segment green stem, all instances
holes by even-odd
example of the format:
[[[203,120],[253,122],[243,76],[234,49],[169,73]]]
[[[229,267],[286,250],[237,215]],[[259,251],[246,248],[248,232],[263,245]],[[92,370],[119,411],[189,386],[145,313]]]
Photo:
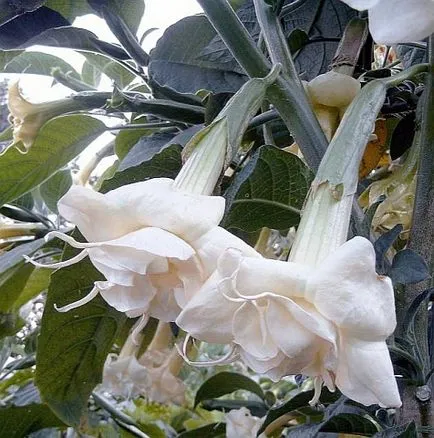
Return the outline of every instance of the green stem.
[[[299,145],[308,164],[312,169],[316,170],[327,147],[327,141],[302,89],[297,84],[294,80],[286,80],[280,76],[274,85],[268,87],[267,97],[279,112],[283,120]],[[222,38],[226,45],[238,62],[244,69],[250,77],[265,77],[270,69],[269,63],[256,47],[255,43],[229,4],[226,0],[198,0],[211,23]]]
[[[254,0],[255,11],[264,39],[266,46],[272,62],[274,64],[280,63],[282,66],[282,73],[295,81],[301,86],[301,83],[286,40],[280,21],[272,6],[268,4],[263,0]]]
[[[51,69],[51,76],[59,83],[67,87],[76,92],[91,91],[96,91],[96,89],[90,85],[83,82],[78,79],[74,78],[71,74],[71,72],[63,73],[59,66]]]

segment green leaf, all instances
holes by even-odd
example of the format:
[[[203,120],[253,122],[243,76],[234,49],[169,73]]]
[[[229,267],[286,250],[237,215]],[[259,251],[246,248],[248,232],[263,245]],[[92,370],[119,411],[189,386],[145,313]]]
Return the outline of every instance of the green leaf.
[[[178,145],[171,145],[160,152],[156,154],[147,161],[142,162],[140,165],[125,168],[115,173],[113,177],[105,181],[102,186],[102,191],[105,192],[112,190],[122,185],[143,181],[152,178],[165,177],[174,179],[177,175],[182,166],[181,153],[181,147]]]
[[[12,406],[0,409],[0,438],[22,438],[27,436],[31,433],[45,428],[58,427],[64,427],[65,425],[62,421],[55,416],[48,406],[41,404],[31,404],[24,406]]]
[[[0,142],[8,141],[12,141],[13,139],[13,126],[9,126],[3,130],[0,134]]]
[[[54,118],[48,122],[41,128],[35,141],[28,153],[24,155],[14,148],[9,148],[0,158],[0,205],[11,201],[26,193],[46,180],[55,172],[64,166],[82,151],[105,130],[104,124],[92,117],[84,115],[68,115]]]
[[[11,268],[0,276],[0,312],[9,312],[15,307],[14,305],[25,286],[34,268],[30,263],[24,263],[24,261],[17,266],[12,268]]]
[[[168,87],[182,93],[195,93],[201,89],[205,89],[214,92],[235,92],[245,83],[246,77],[232,70],[230,63],[222,63],[212,60],[205,60],[200,57],[201,52],[217,34],[205,16],[191,16],[183,19],[168,28],[151,53],[151,61],[149,65],[149,75],[151,80],[156,82],[161,86]]]
[[[81,77],[76,70],[68,63],[56,56],[40,52],[30,52],[22,50],[12,50],[3,58],[2,62],[7,61],[4,65],[0,62],[0,68],[2,68],[4,73],[19,73],[45,75],[50,76],[52,69],[58,67],[65,73],[70,72],[73,77],[78,79]],[[13,53],[17,54],[11,61],[6,58]]]
[[[245,390],[256,394],[259,398],[264,399],[265,396],[263,391],[259,385],[251,379],[241,374],[229,372],[221,372],[211,377],[202,384],[196,393],[194,405],[195,407],[202,401],[216,398],[233,392],[239,390]]]
[[[46,181],[40,186],[40,192],[41,196],[49,209],[53,212],[58,214],[57,203],[62,196],[68,191],[72,184],[72,180],[71,171],[68,169],[64,169],[57,172]]]
[[[216,410],[227,412],[234,409],[239,409],[245,407],[250,411],[252,415],[260,418],[266,415],[268,409],[264,402],[255,401],[249,400],[237,400],[215,399],[209,400],[203,400],[201,406],[203,409],[211,411]]]
[[[41,238],[31,242],[20,245],[6,252],[0,256],[0,275],[1,275],[11,268],[18,264],[23,262],[23,256],[26,255],[30,256],[36,251],[41,248],[46,244],[45,240]]]
[[[97,88],[101,80],[101,71],[95,67],[87,60],[86,59],[82,66],[81,77],[82,81],[86,83],[95,88]]]
[[[178,435],[178,438],[205,438],[203,437],[212,438],[224,438],[226,435],[226,425],[223,423],[214,423],[195,429],[189,430]]]
[[[47,290],[50,281],[50,277],[52,272],[50,269],[41,268],[37,268],[33,270],[33,271],[27,281],[26,284],[14,303],[14,308],[18,309],[32,299],[41,293]]]
[[[312,178],[310,171],[300,159],[292,154],[271,146],[263,146],[253,155],[248,163],[235,178],[225,195],[227,201],[225,217],[222,224],[226,228],[237,228],[251,233],[264,227],[283,230],[298,224],[300,220],[300,212],[309,189]]]
[[[320,429],[321,432],[330,433],[342,433],[355,434],[367,436],[371,436],[377,432],[378,432],[378,429],[374,422],[368,418],[355,414],[348,413],[346,414],[339,414],[332,417],[323,424]]]
[[[88,0],[48,0],[45,2],[45,6],[58,12],[65,18],[72,23],[76,17],[92,13],[93,12],[87,1]]]
[[[292,412],[300,409],[305,407],[309,407],[309,401],[313,399],[314,393],[313,389],[310,391],[302,392],[298,394],[286,402],[279,406],[275,408],[271,408],[268,413],[258,433],[262,433],[270,424],[277,420],[281,417]],[[336,401],[340,395],[338,394],[331,393],[326,389],[323,388],[320,399],[321,403],[326,404]]]
[[[95,53],[82,51],[81,54],[86,58],[87,62],[91,65],[97,70],[106,75],[112,80],[113,80],[116,85],[122,89],[131,83],[137,76],[128,69],[123,65],[116,60],[106,55]]]
[[[150,129],[126,129],[120,131],[117,135],[115,141],[115,151],[117,156],[122,160],[139,140],[143,137],[152,134],[154,130]],[[132,121],[132,124],[143,123],[143,118],[139,118]]]
[[[417,438],[418,435],[415,424],[413,421],[411,423],[404,425],[400,425],[386,429],[373,435],[372,438]]]
[[[77,264],[59,270],[52,274],[38,342],[36,376],[36,382],[42,398],[59,417],[68,424],[77,425],[87,405],[88,398],[96,385],[101,382],[103,365],[117,335],[126,320],[126,316],[111,307],[99,296],[86,305],[66,313],[60,313],[54,308],[56,304],[61,306],[82,298],[92,290],[94,281],[103,279],[98,271],[94,268],[88,259]],[[65,257],[70,257],[72,251],[66,251]]]
[[[121,17],[132,33],[136,33],[141,21],[143,15],[145,11],[145,2],[142,0],[128,0],[128,7],[125,7],[125,0],[88,0],[88,2],[92,7],[95,11],[99,12],[101,6],[106,6],[110,10]]]

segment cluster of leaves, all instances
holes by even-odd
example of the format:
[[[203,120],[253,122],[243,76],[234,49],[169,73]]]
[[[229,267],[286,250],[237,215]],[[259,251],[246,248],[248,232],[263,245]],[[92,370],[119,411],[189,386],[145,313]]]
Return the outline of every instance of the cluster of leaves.
[[[168,29],[150,54],[144,52],[135,33],[145,11],[143,0],[129,0],[127,9],[121,0],[33,0],[25,2],[10,2],[0,11],[0,67],[4,73],[23,73],[50,76],[71,89],[73,99],[83,104],[84,111],[57,116],[43,125],[26,156],[11,148],[0,156],[0,214],[16,223],[34,224],[26,235],[0,241],[6,251],[0,255],[0,378],[9,384],[0,386],[0,437],[22,437],[44,428],[62,428],[92,423],[88,409],[89,397],[101,378],[105,358],[125,331],[126,317],[98,298],[88,305],[68,313],[58,313],[53,305],[74,301],[87,294],[100,275],[87,260],[53,273],[24,263],[23,255],[46,259],[60,257],[61,249],[56,242],[45,242],[43,236],[63,222],[57,215],[56,203],[72,184],[70,163],[108,129],[100,115],[116,119],[120,126],[113,138],[116,162],[95,184],[103,193],[127,184],[156,177],[175,178],[182,164],[181,149],[196,132],[211,121],[231,95],[248,79],[206,17],[202,15],[184,18]],[[228,203],[223,225],[252,242],[263,227],[284,231],[297,224],[313,175],[299,158],[280,149],[292,143],[292,137],[276,114],[269,127],[277,145],[266,145],[258,114],[244,137],[242,151],[232,162],[233,175],[222,180],[221,188]],[[262,429],[277,423],[279,432],[288,424],[298,424],[287,429],[287,436],[315,437],[322,432],[345,433],[381,437],[412,437],[416,434],[414,425],[392,429],[372,410],[367,410],[331,394],[323,394],[324,409],[309,408],[312,392],[304,392],[276,403],[276,396],[245,376],[222,372],[208,380],[198,389],[194,405],[196,409],[224,411],[245,406],[256,416],[265,417]],[[282,24],[302,78],[310,79],[327,70],[346,24],[356,13],[338,0],[306,0],[295,9],[289,0],[281,10]],[[106,43],[89,31],[70,25],[76,17],[88,13],[102,16],[120,43]],[[44,292],[48,292],[41,325],[29,330],[20,316],[20,308]],[[75,50],[86,59],[80,73],[59,56],[25,49],[36,44]],[[182,422],[176,429],[180,437],[225,436],[225,424],[208,422],[187,430]],[[252,1],[246,0],[238,9],[238,15],[256,41],[260,33]],[[163,436],[161,430],[131,419],[130,424],[118,418],[113,430],[134,433],[129,426],[137,427],[152,436]],[[389,269],[402,284],[402,265],[409,260],[400,252]],[[222,397],[241,389],[254,395],[243,399]],[[102,91],[98,89],[103,75],[110,78],[114,88]],[[26,404],[21,393],[29,384],[31,391]],[[10,139],[12,130],[1,133],[1,140]],[[416,259],[414,271],[420,270],[421,262]],[[95,396],[95,404],[104,408]]]

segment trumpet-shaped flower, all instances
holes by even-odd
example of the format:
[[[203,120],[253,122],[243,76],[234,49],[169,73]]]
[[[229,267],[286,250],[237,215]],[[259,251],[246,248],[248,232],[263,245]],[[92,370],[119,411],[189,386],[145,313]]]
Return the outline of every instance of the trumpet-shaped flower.
[[[378,276],[375,271],[375,253],[371,243],[363,238],[357,237],[345,243],[314,269],[304,264],[245,257],[235,250],[228,250],[220,257],[217,270],[184,308],[177,320],[179,326],[198,339],[214,343],[232,343],[234,356],[239,355],[255,372],[268,373],[274,380],[289,374],[301,373],[315,378],[316,401],[323,381],[332,391],[335,385],[347,396],[366,405],[377,403],[383,406],[400,406],[400,401],[392,366],[385,341],[395,328],[394,302],[393,289],[389,278]]]
[[[32,145],[40,129],[46,122],[52,118],[71,111],[81,109],[82,105],[70,98],[50,102],[38,103],[32,103],[26,100],[21,94],[19,87],[19,82],[17,81],[10,86],[8,92],[8,106],[10,113],[10,120],[13,125],[13,141],[12,145],[17,145],[21,142],[25,148],[21,152],[25,153]]]
[[[81,243],[61,233],[52,231],[51,235],[59,237],[82,251],[73,259],[51,265],[53,269],[75,263],[88,256],[92,263],[105,277],[106,281],[97,281],[89,295],[78,301],[58,310],[67,311],[86,303],[99,293],[113,307],[131,317],[143,316],[143,322],[150,316],[166,321],[174,321],[180,310],[195,293],[214,269],[218,255],[228,247],[234,246],[253,256],[256,252],[239,239],[217,226],[224,212],[224,199],[220,197],[191,194],[174,187],[173,180],[165,178],[157,178],[142,182],[128,185],[103,194],[81,186],[73,186],[58,204],[60,214],[78,227],[89,243]]]
[[[368,10],[369,18],[369,28],[374,39],[377,43],[390,45],[400,43],[420,40],[434,33],[434,0],[342,0],[350,6],[359,10]]]

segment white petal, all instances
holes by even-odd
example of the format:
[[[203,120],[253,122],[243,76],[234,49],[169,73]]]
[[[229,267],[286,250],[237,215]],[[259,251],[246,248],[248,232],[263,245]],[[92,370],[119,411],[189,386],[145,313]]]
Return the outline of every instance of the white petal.
[[[233,320],[233,324],[234,342],[242,347],[248,353],[257,359],[262,361],[271,359],[278,355],[279,350],[277,346],[270,337],[266,322],[267,302],[262,305],[251,302],[243,303],[235,313]]]
[[[401,402],[393,369],[387,346],[385,342],[366,342],[355,339],[343,337],[340,342],[338,366],[336,373],[336,384],[343,394],[352,399],[365,405],[378,404],[383,407],[401,407]]]
[[[244,407],[237,410],[232,410],[225,415],[226,429],[226,438],[256,438],[257,433],[263,421],[259,418],[251,415],[249,410]]]
[[[279,302],[271,299],[267,311],[267,325],[274,341],[288,358],[294,358],[299,362],[303,364],[302,368],[313,360],[313,354],[315,353],[317,344],[321,341],[315,334],[307,330],[294,319],[289,311]],[[300,372],[301,368],[294,370],[294,373]]]
[[[100,293],[104,300],[110,305],[121,312],[127,312],[133,310],[142,309],[142,314],[146,311],[151,301],[154,297],[156,293],[156,290],[145,276],[136,276],[134,285],[129,287],[110,283],[108,282],[97,282],[96,285],[100,291]]]
[[[356,9],[360,11],[368,9],[385,0],[341,0],[345,3],[354,9]]]
[[[434,0],[384,0],[378,2],[369,12],[369,25],[372,36],[377,43],[390,45],[395,44],[421,40],[434,32]]]
[[[281,351],[274,357],[270,359],[261,361],[256,358],[245,351],[241,349],[240,355],[245,364],[249,367],[254,371],[258,373],[262,374],[266,373],[268,376],[268,372],[275,369],[281,365],[286,359],[285,355]]]
[[[189,194],[173,188],[173,181],[166,178],[156,178],[142,182],[126,185],[102,195],[88,188],[73,186],[58,203],[59,212],[68,220],[76,224],[88,241],[105,241],[114,239],[141,228],[149,226],[159,227],[175,234],[187,240],[195,240],[219,223],[224,213],[224,198],[220,197]]]
[[[200,238],[191,243],[191,244],[195,249],[204,267],[205,275],[208,276],[217,268],[217,259],[229,248],[239,250],[241,254],[250,257],[260,257],[262,256],[246,243],[226,230],[220,227],[214,227]]]
[[[181,309],[176,300],[175,295],[173,289],[159,289],[156,294],[150,306],[149,311],[150,316],[151,316],[165,322],[171,322],[175,321],[179,314]]]
[[[177,325],[194,337],[205,342],[226,344],[232,342],[233,337],[232,332],[232,320],[235,312],[241,304],[230,301],[223,296],[218,287],[221,277],[215,272],[206,282],[203,286],[186,305],[176,320]]]
[[[269,292],[286,297],[304,297],[305,285],[311,273],[311,269],[304,265],[282,261],[269,259],[263,259],[244,257],[241,264],[237,277],[237,289],[244,295],[257,295],[265,292]]]
[[[368,240],[361,237],[355,237],[347,242],[331,255],[319,266],[308,284],[308,298],[324,316],[361,339],[370,340],[383,340],[392,333],[396,325],[393,287],[389,278],[378,276],[375,271],[375,252],[372,245]]]

